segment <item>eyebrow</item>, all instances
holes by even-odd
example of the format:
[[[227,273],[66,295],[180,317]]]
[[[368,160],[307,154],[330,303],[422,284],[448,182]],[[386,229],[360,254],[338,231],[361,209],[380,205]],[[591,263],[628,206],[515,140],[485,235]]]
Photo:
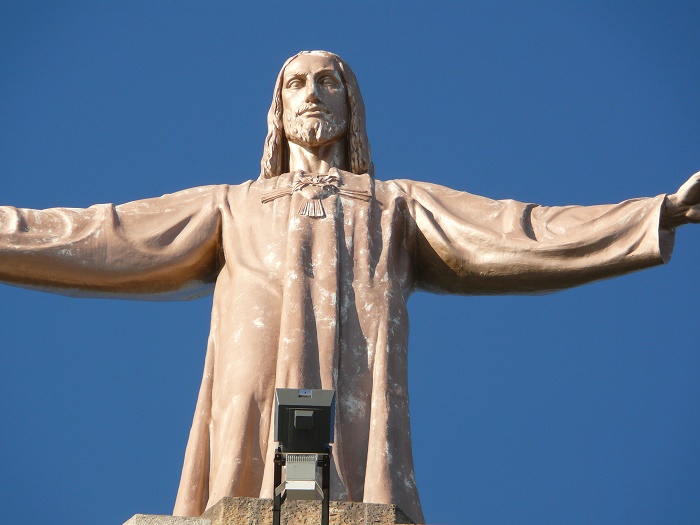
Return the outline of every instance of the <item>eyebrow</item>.
[[[314,75],[325,73],[331,73],[341,79],[341,75],[336,69],[330,68],[326,69],[321,69],[312,73]],[[306,77],[307,73],[296,71],[298,72],[289,72],[285,71],[285,77]]]

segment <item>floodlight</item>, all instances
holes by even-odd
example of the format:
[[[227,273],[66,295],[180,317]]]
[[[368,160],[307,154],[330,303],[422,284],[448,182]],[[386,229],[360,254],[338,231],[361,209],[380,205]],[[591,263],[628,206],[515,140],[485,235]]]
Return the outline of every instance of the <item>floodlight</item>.
[[[282,502],[286,499],[322,500],[321,525],[328,525],[329,513],[329,497],[331,444],[334,439],[334,430],[335,391],[316,389],[287,389],[277,388],[275,395],[274,440],[280,444],[275,454],[273,520],[273,525],[279,525]],[[317,478],[317,468],[321,466],[321,484]],[[284,470],[284,481],[281,479]]]
[[[325,453],[328,445],[334,441],[333,431],[335,400],[335,390],[307,389],[287,389],[277,388],[275,398],[274,440],[279,442],[283,452],[314,453]]]

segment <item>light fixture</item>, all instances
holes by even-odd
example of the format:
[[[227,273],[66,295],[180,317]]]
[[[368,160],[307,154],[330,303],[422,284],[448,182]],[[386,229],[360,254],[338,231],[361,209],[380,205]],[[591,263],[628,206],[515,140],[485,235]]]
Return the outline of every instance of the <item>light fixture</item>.
[[[275,396],[274,440],[279,443],[274,460],[274,480],[273,525],[280,525],[281,506],[285,499],[322,500],[321,525],[328,525],[329,511],[330,465],[332,450],[330,445],[334,440],[335,391],[316,389],[287,389],[277,388]],[[321,470],[320,485],[317,476],[319,466]]]

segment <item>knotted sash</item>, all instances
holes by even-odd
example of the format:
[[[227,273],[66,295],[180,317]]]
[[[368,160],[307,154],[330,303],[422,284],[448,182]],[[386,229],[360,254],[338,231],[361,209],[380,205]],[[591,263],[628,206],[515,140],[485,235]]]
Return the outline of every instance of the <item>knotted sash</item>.
[[[339,172],[337,168],[331,168],[327,175],[315,174],[306,174],[302,169],[295,172],[292,186],[262,192],[260,201],[264,204],[284,196],[290,196],[297,191],[306,199],[299,210],[299,215],[317,218],[322,218],[326,216],[322,201],[330,195],[337,194],[344,197],[361,200],[368,202],[372,197],[368,190],[356,190],[344,187]]]

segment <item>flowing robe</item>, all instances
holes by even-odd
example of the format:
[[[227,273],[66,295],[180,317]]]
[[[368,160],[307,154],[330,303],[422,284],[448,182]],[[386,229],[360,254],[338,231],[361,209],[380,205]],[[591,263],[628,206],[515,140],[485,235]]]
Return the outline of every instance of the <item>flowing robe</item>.
[[[474,294],[527,293],[557,290],[655,265],[670,259],[674,230],[664,225],[663,196],[601,206],[544,207],[512,201],[495,201],[431,184],[402,180],[379,182],[367,176],[341,172],[340,188],[372,195],[363,200],[330,190],[322,201],[324,218],[300,215],[308,198],[293,189],[294,174],[232,186],[203,187],[119,206],[96,205],[86,209],[26,210],[0,206],[0,281],[66,294],[161,299],[197,297],[214,287],[213,310],[202,383],[186,453],[174,514],[198,515],[225,496],[271,497],[273,488],[273,404],[275,387],[336,389],[337,400],[331,488],[331,499],[397,504],[418,523],[424,522],[414,477],[410,432],[407,376],[408,298],[416,288],[441,293]],[[264,197],[284,189],[276,199]]]

